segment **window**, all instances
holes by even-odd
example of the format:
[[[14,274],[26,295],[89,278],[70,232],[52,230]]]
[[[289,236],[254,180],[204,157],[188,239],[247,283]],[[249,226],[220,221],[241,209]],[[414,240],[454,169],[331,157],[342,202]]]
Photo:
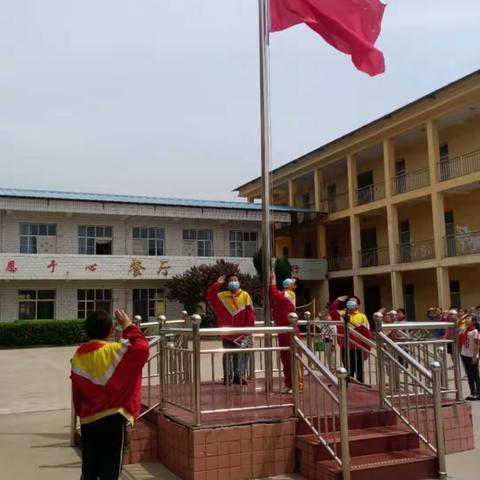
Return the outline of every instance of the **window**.
[[[28,253],[32,254],[41,253],[54,253],[56,249],[56,224],[40,224],[20,223],[20,253]]]
[[[108,289],[79,289],[77,292],[77,318],[82,319],[87,318],[89,315],[98,310],[103,310],[109,313],[112,313],[112,291]]]
[[[140,315],[143,321],[155,320],[160,315],[164,315],[166,311],[166,303],[164,290],[160,289],[133,289],[132,293],[133,295],[133,315]]]
[[[439,164],[440,170],[440,181],[444,181],[449,179],[451,174],[450,168],[450,164],[449,151],[448,142],[440,146],[439,154],[440,160]]]
[[[112,236],[113,228],[110,226],[78,226],[79,250],[79,254],[98,255],[112,255]]]
[[[305,208],[312,208],[312,205],[310,201],[310,193],[306,193],[302,195],[302,207]]]
[[[450,289],[451,305],[459,307],[461,307],[461,301],[460,286],[460,282],[457,280],[451,280],[450,283]]]
[[[19,290],[18,294],[19,302],[19,312],[18,317],[20,320],[51,319],[55,319],[55,290]]]
[[[230,231],[229,236],[229,257],[252,257],[257,250],[257,232],[237,231]]]
[[[184,229],[183,232],[183,241],[185,254],[193,256],[195,255],[203,257],[213,256],[213,230],[206,230]]]
[[[133,240],[133,254],[138,255],[161,256],[165,254],[165,230],[162,228],[146,228],[134,227],[132,232]]]

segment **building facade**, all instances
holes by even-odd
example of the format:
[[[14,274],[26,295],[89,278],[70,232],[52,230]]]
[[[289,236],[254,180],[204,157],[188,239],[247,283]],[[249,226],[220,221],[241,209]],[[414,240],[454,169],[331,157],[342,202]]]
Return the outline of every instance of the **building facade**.
[[[409,319],[424,319],[428,307],[436,305],[446,308],[452,305],[469,307],[480,304],[480,287],[477,280],[480,273],[480,109],[480,71],[477,71],[273,171],[273,195],[275,203],[293,207],[312,205],[317,213],[309,223],[280,229],[277,233],[277,252],[289,248],[294,256],[315,246],[315,256],[328,262],[327,280],[318,283],[318,294],[322,303],[343,293],[354,292],[364,301],[365,310],[370,314],[381,306],[407,309]],[[256,179],[238,188],[240,195],[252,201],[260,197],[260,182]]]
[[[238,263],[242,272],[255,274],[252,258],[260,243],[261,219],[260,206],[239,202],[217,202],[181,200],[113,195],[102,195],[5,189],[0,190],[0,321],[23,319],[70,319],[83,318],[96,309],[113,310],[120,307],[131,314],[139,314],[145,319],[152,319],[163,313],[172,318],[179,318],[183,306],[166,300],[166,281],[174,275],[182,273],[193,265],[210,264],[221,258]],[[317,281],[325,276],[326,264],[318,259],[291,259],[292,263],[305,279]],[[292,216],[302,215],[302,209],[279,207],[274,209],[273,218],[277,225],[290,225]]]

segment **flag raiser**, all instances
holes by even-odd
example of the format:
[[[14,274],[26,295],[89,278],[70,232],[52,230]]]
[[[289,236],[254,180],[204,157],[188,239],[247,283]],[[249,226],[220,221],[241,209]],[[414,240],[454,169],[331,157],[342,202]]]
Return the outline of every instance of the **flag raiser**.
[[[350,55],[356,68],[372,76],[385,72],[385,66],[383,54],[374,46],[381,30],[381,23],[385,7],[379,0],[270,0],[270,32],[281,31],[298,24],[304,23],[321,36],[331,45],[342,52]]]

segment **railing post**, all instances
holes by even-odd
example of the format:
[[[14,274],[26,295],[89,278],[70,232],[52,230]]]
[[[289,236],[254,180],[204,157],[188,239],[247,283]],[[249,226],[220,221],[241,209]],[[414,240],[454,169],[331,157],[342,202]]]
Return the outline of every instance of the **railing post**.
[[[295,343],[296,332],[298,323],[298,315],[295,313],[291,313],[288,315],[290,326],[294,329],[290,334],[291,358],[292,382],[292,387],[294,399],[294,412],[296,416],[298,414],[299,398],[299,367],[297,359],[297,349]]]
[[[201,422],[201,355],[200,351],[201,347],[200,331],[201,318],[199,314],[195,314],[191,317],[192,321],[193,345],[193,378],[194,382],[193,386],[194,390],[194,422],[195,426],[199,426]]]
[[[347,390],[347,381],[348,373],[346,369],[342,367],[337,369],[336,374],[339,381],[339,412],[340,430],[341,452],[343,480],[350,480],[350,459],[349,438],[348,415]]]
[[[142,323],[142,317],[139,315],[135,315],[133,318],[133,323],[138,326]]]
[[[166,340],[166,336],[164,332],[166,325],[166,317],[162,315],[158,316],[159,328],[159,333],[160,337],[159,346],[159,357],[160,361],[159,370],[160,379],[159,383],[160,397],[160,410],[165,410],[166,401],[165,400],[165,390],[167,381],[166,377],[167,355]]]
[[[379,312],[375,312],[373,316],[375,324],[375,335],[377,354],[376,361],[377,359],[377,379],[379,394],[379,405],[382,409],[385,396],[385,371],[384,358],[382,350],[383,344],[380,334],[383,330],[383,314]]]
[[[437,358],[440,363],[441,367],[441,387],[445,389],[448,389],[448,373],[447,369],[448,367],[446,355],[447,355],[447,351],[445,347],[440,345],[437,349]]]
[[[307,329],[307,346],[310,351],[313,351],[313,338],[312,340],[313,332],[312,317],[311,312],[307,311],[304,313],[304,317],[307,323],[306,325]]]
[[[189,358],[186,354],[182,352],[183,360],[182,364],[183,366],[183,373],[186,380],[191,382],[192,376],[192,370],[191,363]],[[186,328],[190,328],[191,326],[189,320],[188,311],[184,310],[181,312],[181,316],[184,322],[183,327]],[[188,349],[188,344],[189,340],[187,336],[183,335],[182,347],[186,350]]]
[[[454,370],[454,374],[456,393],[456,400],[459,401],[463,400],[462,381],[461,375],[460,360],[460,355],[458,341],[458,337],[459,333],[458,328],[458,318],[456,315],[454,321],[455,324],[452,330],[452,341],[453,339],[452,348],[452,358]]]
[[[442,398],[441,387],[441,366],[439,362],[435,361],[430,364],[430,368],[432,373],[432,382],[434,401],[434,408],[435,430],[436,435],[437,451],[439,470],[439,478],[443,479],[447,478],[446,467],[445,440],[444,442]]]

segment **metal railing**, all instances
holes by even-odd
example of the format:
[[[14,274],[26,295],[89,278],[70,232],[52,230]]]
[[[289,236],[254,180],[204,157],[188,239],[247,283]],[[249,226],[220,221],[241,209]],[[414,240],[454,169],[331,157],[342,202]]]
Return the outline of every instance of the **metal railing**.
[[[410,173],[399,174],[392,178],[392,190],[394,195],[403,193],[426,187],[430,185],[430,173],[428,168],[424,168]]]
[[[457,234],[448,236],[444,238],[445,246],[445,256],[448,257],[460,256],[476,254],[480,253],[480,232],[466,232],[468,233]]]
[[[480,170],[480,149],[454,158],[445,158],[440,160],[437,165],[438,167],[439,180],[444,181],[466,175]]]
[[[373,184],[363,187],[357,189],[356,202],[356,206],[361,205],[373,202],[385,198],[385,184],[382,182]]]
[[[435,248],[433,239],[419,241],[407,243],[403,243],[398,246],[399,256],[400,263],[407,263],[420,261],[427,260],[435,258]]]
[[[349,199],[348,192],[345,192],[334,195],[336,196],[327,197],[322,199],[322,209],[330,214],[332,214],[349,208]]]
[[[389,251],[388,247],[377,247],[373,248],[363,249],[359,252],[362,267],[369,267],[382,265],[386,265],[390,264]]]
[[[350,256],[337,256],[333,257],[328,257],[327,262],[329,272],[330,271],[335,271],[348,270],[352,268],[352,257]]]

